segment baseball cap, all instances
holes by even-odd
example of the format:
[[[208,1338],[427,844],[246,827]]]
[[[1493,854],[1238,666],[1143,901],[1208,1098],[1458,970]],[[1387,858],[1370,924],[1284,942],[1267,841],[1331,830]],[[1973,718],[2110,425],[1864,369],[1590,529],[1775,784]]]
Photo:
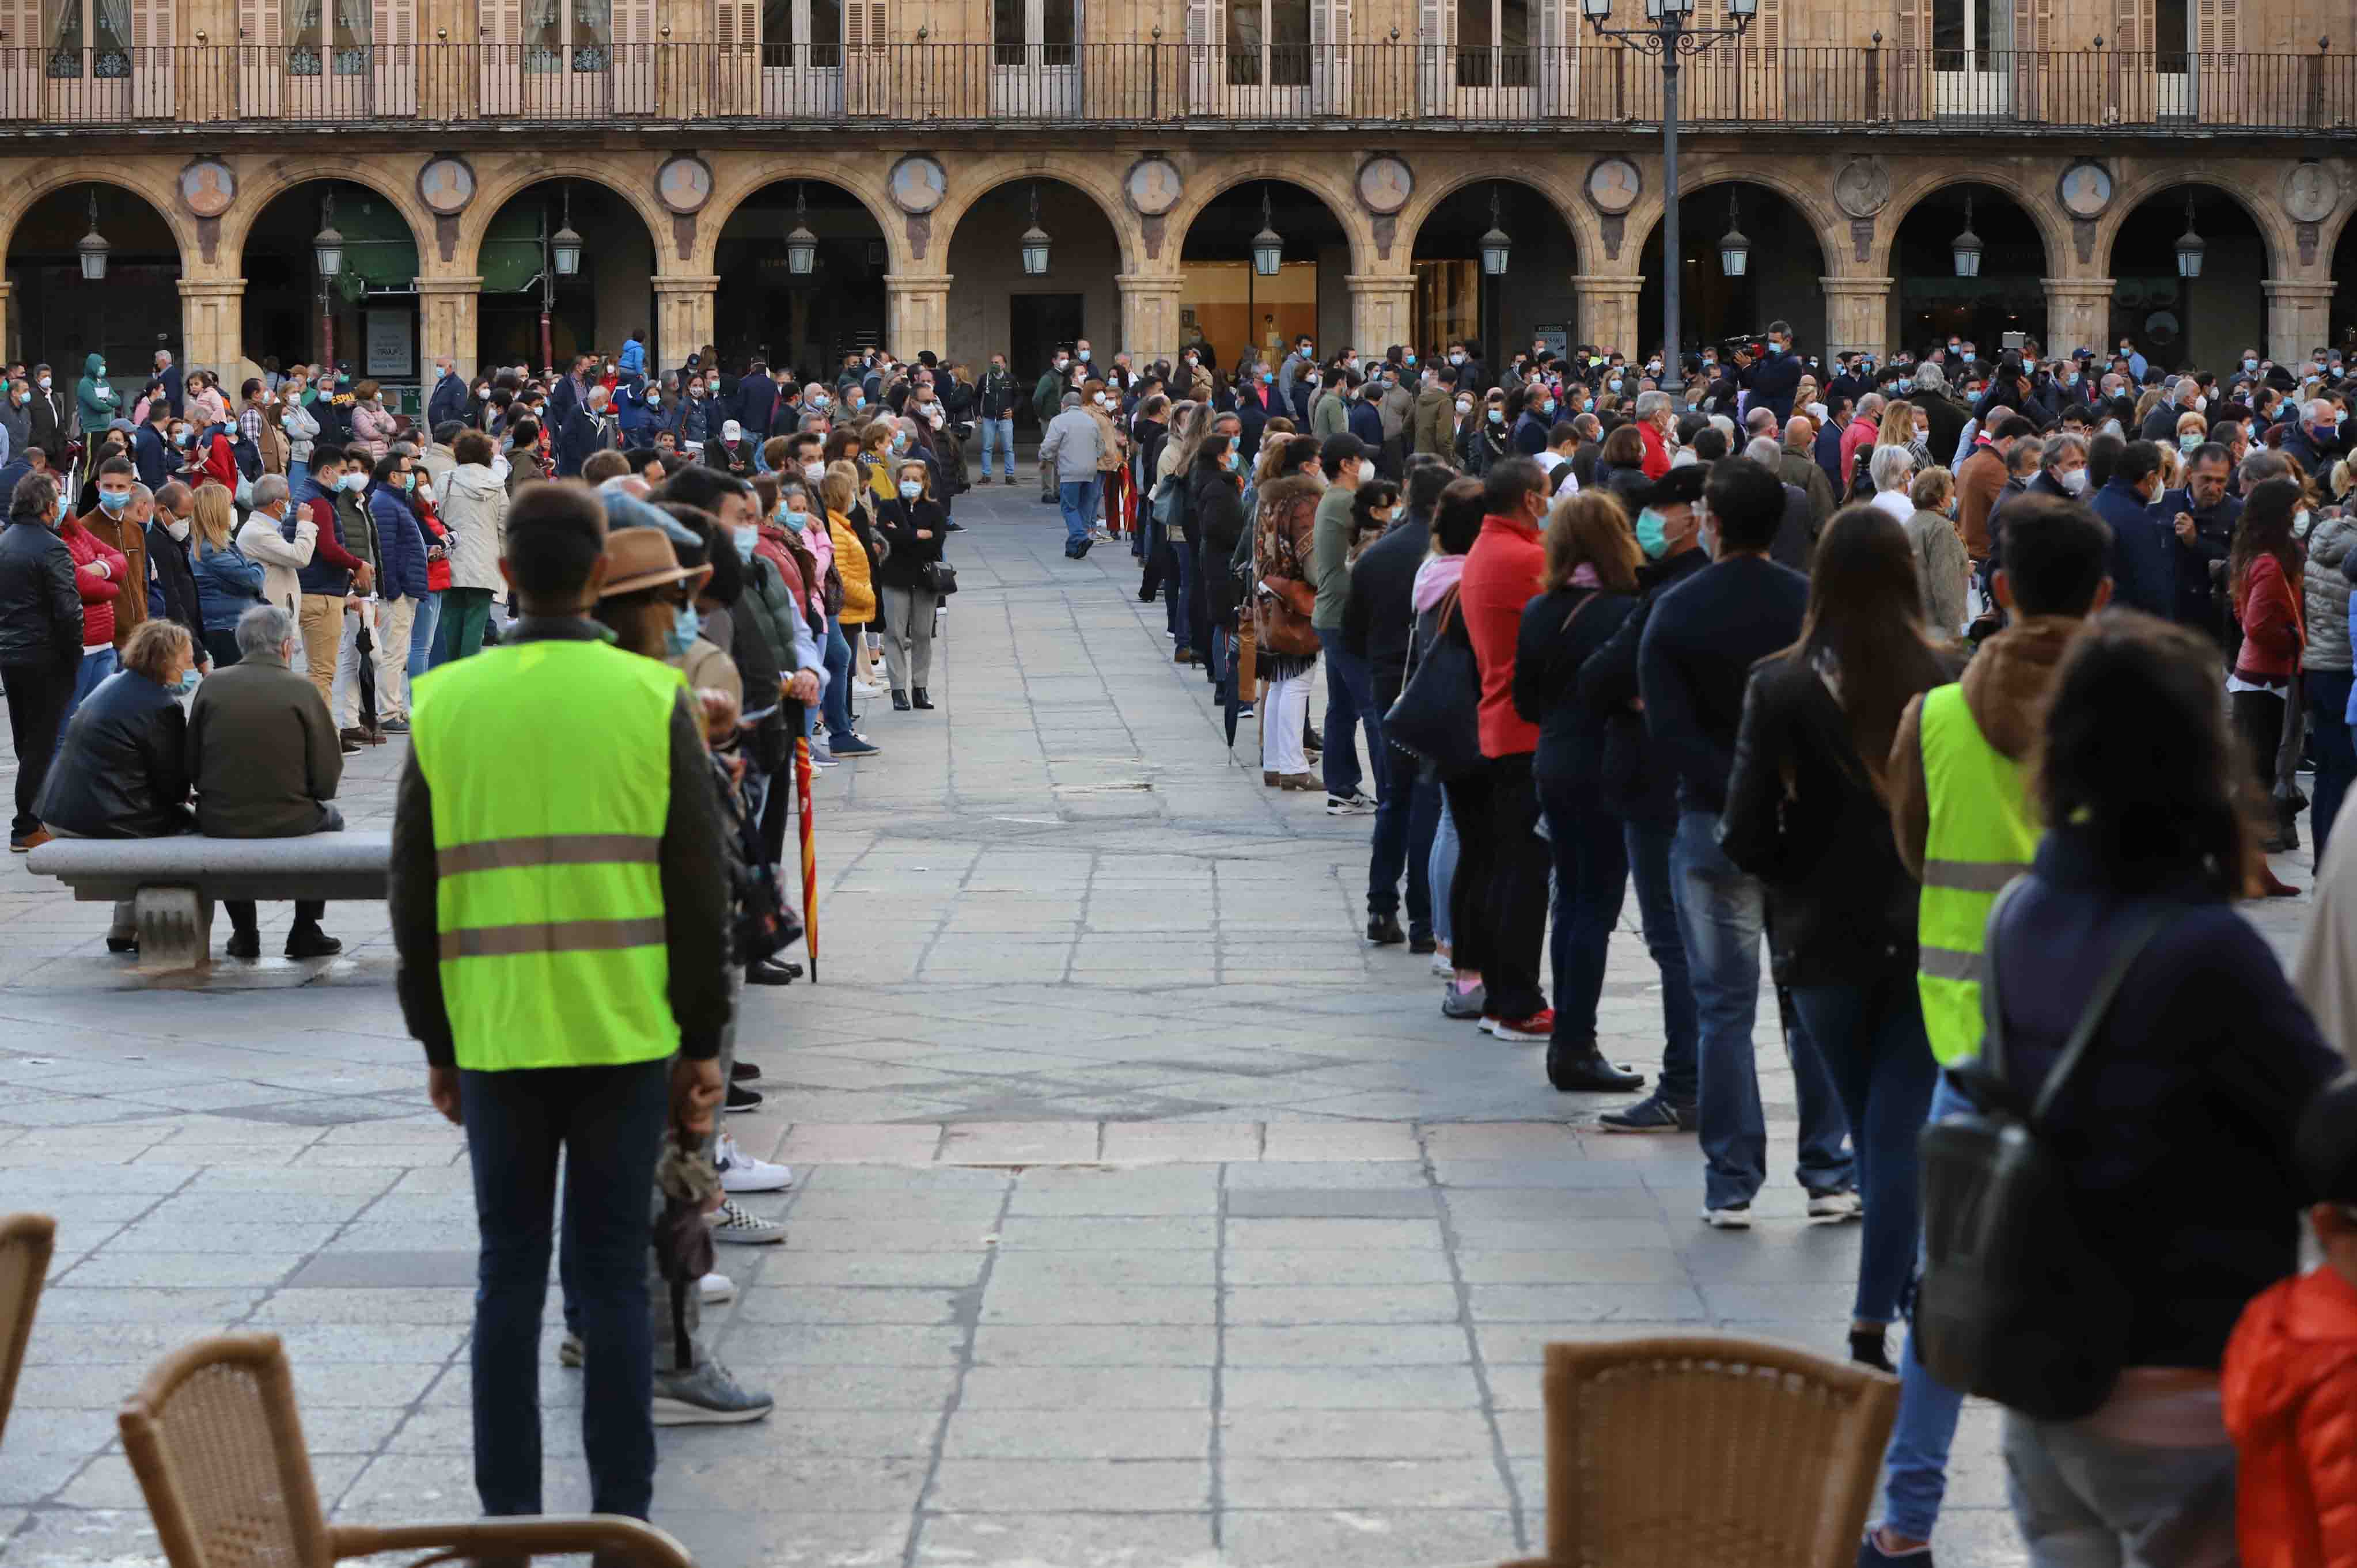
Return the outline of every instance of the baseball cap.
[[[1339,432],[1327,437],[1320,448],[1321,466],[1333,466],[1351,459],[1370,460],[1375,454],[1360,438],[1347,432]]]
[[[1711,464],[1695,462],[1673,467],[1660,479],[1633,497],[1640,506],[1656,508],[1677,504],[1693,504],[1702,499]]]

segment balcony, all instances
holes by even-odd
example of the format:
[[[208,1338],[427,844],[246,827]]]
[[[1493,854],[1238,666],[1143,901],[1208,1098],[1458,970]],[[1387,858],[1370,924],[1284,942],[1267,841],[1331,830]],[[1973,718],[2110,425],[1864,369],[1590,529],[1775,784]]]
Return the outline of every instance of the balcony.
[[[818,125],[889,130],[1361,128],[1505,133],[1641,127],[1659,123],[1662,81],[1655,63],[1612,45],[1477,49],[1400,43],[1234,48],[1172,43],[1020,46],[924,42],[849,48],[655,43],[570,49],[444,43],[316,52],[221,44],[82,53],[0,48],[0,142],[86,130],[254,134],[400,124],[631,128],[694,123],[699,130]],[[2357,54],[2143,54],[2113,50],[1959,53],[1885,48],[1723,46],[1686,65],[1681,118],[1689,126],[1928,136],[1960,133],[2172,137],[2347,131],[2357,123]]]

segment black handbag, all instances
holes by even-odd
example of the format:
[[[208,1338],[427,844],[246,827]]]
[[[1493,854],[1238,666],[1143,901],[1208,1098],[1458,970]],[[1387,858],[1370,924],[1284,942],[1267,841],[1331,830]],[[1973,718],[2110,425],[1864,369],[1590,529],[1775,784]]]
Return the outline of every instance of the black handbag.
[[[945,562],[934,561],[923,563],[920,574],[923,585],[940,599],[953,596],[958,590],[955,568]]]
[[[1480,746],[1478,719],[1480,688],[1478,662],[1468,638],[1449,635],[1452,618],[1458,611],[1458,593],[1452,589],[1440,607],[1433,639],[1383,721],[1385,739],[1432,767],[1442,779],[1460,777],[1477,769],[1484,759]]]
[[[2125,1343],[2119,1328],[2131,1305],[2125,1288],[2082,1221],[2072,1181],[2040,1125],[2081,1066],[2129,970],[2155,935],[2180,911],[2165,907],[2135,929],[2115,952],[2087,999],[2065,1047],[2041,1085],[2018,1084],[2007,1078],[1996,935],[2018,880],[1992,908],[1985,946],[1983,992],[1985,1035],[1982,1057],[1951,1073],[1975,1108],[1944,1117],[1921,1133],[1920,1173],[1924,1262],[1911,1328],[1912,1344],[1927,1369],[1944,1386],[1979,1395],[2034,1419],[2062,1422],[2083,1418],[2104,1404],[2124,1367]]]

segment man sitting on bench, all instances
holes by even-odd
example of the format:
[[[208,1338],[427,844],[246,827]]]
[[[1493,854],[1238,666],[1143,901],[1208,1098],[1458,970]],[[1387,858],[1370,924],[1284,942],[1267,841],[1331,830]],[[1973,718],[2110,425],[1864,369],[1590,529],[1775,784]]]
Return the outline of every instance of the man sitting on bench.
[[[242,660],[206,678],[198,688],[187,731],[189,772],[196,789],[198,828],[207,835],[229,838],[285,838],[342,830],[344,820],[331,802],[339,783],[342,757],[338,733],[316,685],[292,667],[301,645],[296,621],[284,608],[265,604],[244,612],[234,631]],[[342,943],[319,929],[325,903],[301,899],[284,950],[289,959],[312,959],[339,953]],[[223,899],[233,928],[225,950],[231,958],[258,958],[260,940],[253,901]]]

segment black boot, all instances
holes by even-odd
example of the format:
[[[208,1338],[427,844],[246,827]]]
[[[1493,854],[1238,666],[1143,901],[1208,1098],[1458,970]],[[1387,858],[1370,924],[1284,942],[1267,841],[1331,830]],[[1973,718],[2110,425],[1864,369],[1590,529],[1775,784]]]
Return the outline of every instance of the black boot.
[[[1378,946],[1395,945],[1405,941],[1407,938],[1394,913],[1369,916],[1366,933],[1369,942]]]
[[[289,932],[284,950],[285,956],[293,959],[312,959],[336,955],[343,950],[340,940],[327,934],[314,922],[298,922]]]
[[[910,710],[910,703],[907,693],[899,689],[893,689],[890,694],[894,711],[906,712]]]
[[[762,961],[748,966],[746,979],[748,983],[760,985],[786,985],[802,975],[803,970],[799,964],[774,959]]]
[[[1550,1084],[1558,1090],[1597,1092],[1634,1090],[1644,1083],[1644,1075],[1602,1058],[1593,1039],[1572,1041],[1558,1037],[1549,1040],[1546,1066]]]
[[[260,949],[258,929],[233,930],[224,947],[225,955],[232,959],[250,960],[258,959]]]
[[[914,709],[931,711],[935,705],[930,701],[926,689],[920,686],[911,687],[911,696]]]

